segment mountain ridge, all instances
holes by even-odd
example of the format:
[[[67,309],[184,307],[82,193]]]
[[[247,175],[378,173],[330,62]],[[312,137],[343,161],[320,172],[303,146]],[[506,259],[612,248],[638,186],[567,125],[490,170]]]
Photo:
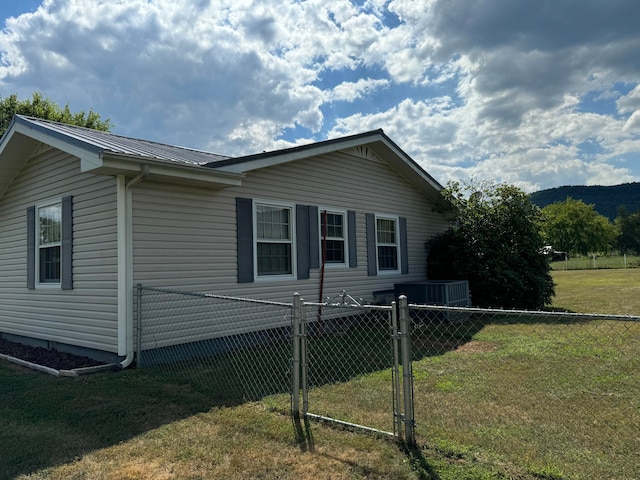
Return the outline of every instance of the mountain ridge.
[[[618,207],[625,206],[630,214],[640,210],[640,182],[633,182],[610,186],[562,186],[538,191],[530,194],[530,199],[532,203],[542,208],[550,204],[565,201],[568,196],[575,200],[580,200],[589,205],[594,205],[594,209],[600,214],[607,217],[612,221],[618,216]]]

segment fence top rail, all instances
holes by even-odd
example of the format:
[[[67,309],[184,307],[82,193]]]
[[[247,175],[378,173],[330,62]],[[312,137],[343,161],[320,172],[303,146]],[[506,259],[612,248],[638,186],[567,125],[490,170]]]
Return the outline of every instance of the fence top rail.
[[[254,299],[221,295],[211,294],[200,292],[185,291],[181,290],[155,287],[148,287],[138,284],[138,288],[145,291],[149,291],[161,293],[168,293],[204,298],[208,298],[242,302],[261,304],[269,305],[292,308],[293,304],[291,303]]]
[[[360,305],[356,305],[344,303],[345,304],[337,303],[328,303],[308,302],[304,301],[303,303],[305,307],[330,308],[336,308],[360,310],[372,310],[389,311],[393,310],[393,306],[389,305],[370,305],[366,304]]]
[[[459,307],[439,305],[409,304],[409,308],[415,310],[428,310],[449,311],[471,313],[503,315],[539,316],[546,317],[563,317],[570,316],[576,318],[612,320],[619,320],[640,322],[640,316],[626,315],[600,314],[555,311],[533,310],[513,310],[467,307]]]

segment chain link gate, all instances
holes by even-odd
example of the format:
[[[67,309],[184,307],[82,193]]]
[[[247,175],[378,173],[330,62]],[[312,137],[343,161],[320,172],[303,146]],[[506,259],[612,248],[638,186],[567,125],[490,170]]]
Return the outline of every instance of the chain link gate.
[[[292,412],[295,419],[301,418],[322,421],[401,439],[408,443],[413,444],[413,407],[409,322],[407,317],[402,323],[404,327],[400,332],[395,302],[390,306],[363,305],[343,291],[339,296],[324,303],[308,303],[295,294],[293,306],[293,365]],[[345,395],[347,381],[349,394]]]

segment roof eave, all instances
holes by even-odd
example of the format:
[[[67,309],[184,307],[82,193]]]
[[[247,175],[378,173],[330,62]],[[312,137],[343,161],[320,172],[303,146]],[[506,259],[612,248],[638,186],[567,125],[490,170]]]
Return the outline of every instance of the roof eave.
[[[0,198],[2,197],[39,143],[45,143],[68,153],[81,159],[82,163],[96,166],[101,162],[100,153],[96,148],[82,142],[74,141],[70,143],[64,135],[55,135],[51,132],[16,115],[0,141]]]
[[[121,175],[129,177],[139,174],[143,168],[147,168],[147,178],[158,182],[215,188],[223,188],[242,185],[242,181],[245,175],[241,173],[235,173],[206,168],[199,165],[182,164],[143,157],[105,153],[103,153],[101,165],[85,171],[95,174],[116,176]]]
[[[12,123],[16,133],[21,133],[27,136],[77,157],[83,159],[94,165],[98,163],[102,152],[102,149],[88,142],[83,141],[46,128],[28,120],[20,116],[16,115]]]
[[[376,130],[347,137],[271,152],[246,156],[213,163],[206,166],[219,171],[236,172],[244,173],[311,157],[349,149],[360,146],[369,146],[379,155],[395,170],[425,195],[432,199],[438,198],[443,187],[405,152],[399,147],[381,130]]]
[[[289,162],[353,147],[369,143],[382,136],[386,137],[381,129],[351,136],[316,143],[312,143],[295,147],[241,157],[232,158],[225,160],[209,163],[208,167],[218,170],[232,172],[246,172]]]
[[[371,148],[380,156],[395,170],[421,192],[433,200],[435,200],[440,197],[440,192],[444,187],[430,175],[406,153],[401,149],[388,137],[384,133],[380,140],[367,144]]]
[[[148,165],[149,177],[161,182],[216,188],[223,188],[241,185],[244,174],[211,169],[195,164],[180,163],[143,156],[116,154],[92,144],[46,128],[19,116],[15,116],[0,143],[0,199],[39,143],[44,143],[80,159],[80,172],[114,176],[118,175],[133,176],[139,174],[144,164]]]

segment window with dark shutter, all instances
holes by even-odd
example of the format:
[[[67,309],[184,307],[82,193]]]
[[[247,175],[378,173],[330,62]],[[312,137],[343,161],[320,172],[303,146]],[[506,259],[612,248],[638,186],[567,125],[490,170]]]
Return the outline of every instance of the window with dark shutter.
[[[67,196],[61,200],[27,208],[27,288],[32,289],[38,287],[59,286],[64,290],[73,289],[73,197]]]
[[[376,275],[384,273],[395,273],[408,274],[407,218],[386,215],[366,214],[368,271],[368,275]]]

